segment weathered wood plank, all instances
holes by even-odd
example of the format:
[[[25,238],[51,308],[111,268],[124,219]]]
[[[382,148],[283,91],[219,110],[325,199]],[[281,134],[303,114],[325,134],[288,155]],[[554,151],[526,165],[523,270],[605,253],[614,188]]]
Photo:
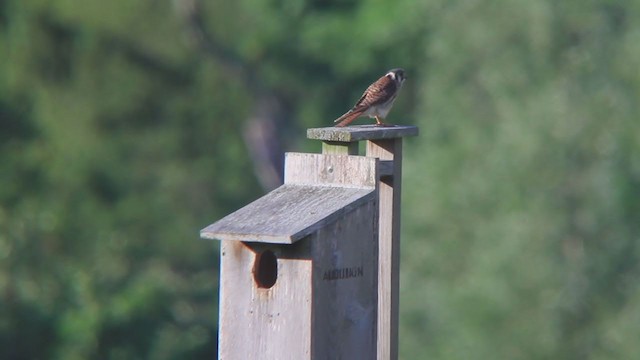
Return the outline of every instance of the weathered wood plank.
[[[285,184],[312,185],[320,185],[375,188],[378,180],[376,177],[377,165],[378,160],[371,157],[315,154],[299,153],[285,153]]]
[[[377,159],[339,155],[287,154],[286,184],[239,211],[248,211],[242,216],[230,216],[216,223],[226,229],[246,223],[265,233],[265,227],[272,226],[278,229],[278,223],[296,223],[313,231],[292,245],[250,242],[223,241],[221,251],[220,323],[219,359],[375,359],[377,350],[377,310],[378,242]],[[277,263],[272,268],[277,276],[275,281],[266,287],[256,280],[256,273],[260,271],[257,262],[268,250]],[[316,221],[310,218],[309,211],[322,215],[330,214],[331,220],[323,220],[321,227],[307,227]],[[272,219],[256,226],[257,219]],[[256,202],[261,206],[251,209]]]
[[[319,154],[287,153],[285,157],[285,184],[277,189],[200,231],[202,238],[209,239],[278,243],[291,244],[351,211],[373,197],[377,183],[377,159],[358,156],[324,155]]]
[[[311,359],[311,319],[313,300],[312,288],[309,283],[313,273],[312,260],[299,255],[308,254],[308,251],[299,251],[297,259],[288,258],[284,259],[281,250],[287,250],[284,246],[270,248],[276,254],[278,278],[274,286],[268,289],[260,288],[255,285],[253,274],[257,251],[264,250],[245,243],[232,241],[223,241],[221,245],[221,266],[220,301],[219,360],[252,359]]]
[[[312,320],[313,326],[312,359],[375,359],[377,348],[377,262],[377,202],[372,200],[329,226],[322,228],[310,239],[314,261],[314,269],[313,292],[315,301]]]
[[[246,243],[231,241],[222,242],[221,260],[219,359],[346,359],[375,359],[377,336],[377,228],[377,202],[373,199],[293,245]],[[277,260],[277,279],[271,288],[261,288],[255,285],[254,274],[258,254],[268,250],[272,252]]]
[[[378,359],[389,359],[394,360],[398,358],[398,338],[400,251],[400,210],[402,159],[402,138],[396,139],[367,141],[366,156],[376,157],[383,161],[392,161],[393,165],[392,175],[381,177],[379,189],[379,262],[378,285]]]
[[[399,125],[382,127],[373,125],[357,125],[359,126],[335,127],[313,128],[307,129],[307,138],[325,141],[344,142],[351,142],[363,140],[373,140],[397,138],[412,136],[417,136],[419,132],[417,126],[407,126]]]
[[[347,213],[374,196],[374,188],[311,186],[285,184],[270,193],[203,229],[200,234],[202,238],[209,239],[276,243],[291,244]]]

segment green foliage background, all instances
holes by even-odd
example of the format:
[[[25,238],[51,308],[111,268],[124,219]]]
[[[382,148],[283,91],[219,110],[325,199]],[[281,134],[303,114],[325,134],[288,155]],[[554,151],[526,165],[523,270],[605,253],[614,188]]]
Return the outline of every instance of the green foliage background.
[[[0,359],[178,359],[216,357],[217,318],[217,243],[198,240],[198,229],[263,194],[242,134],[258,88],[274,92],[287,104],[288,119],[279,131],[286,134],[285,150],[318,151],[319,145],[304,140],[304,127],[327,126],[356,100],[365,86],[391,67],[404,67],[410,76],[388,121],[419,125],[422,135],[405,143],[400,350],[403,359],[628,359],[640,352],[640,136],[640,2],[599,0],[541,1],[442,0],[350,1],[253,0],[202,2],[198,12],[209,34],[252,73],[252,81],[243,81],[191,42],[180,10],[191,1],[111,0],[0,0]]]

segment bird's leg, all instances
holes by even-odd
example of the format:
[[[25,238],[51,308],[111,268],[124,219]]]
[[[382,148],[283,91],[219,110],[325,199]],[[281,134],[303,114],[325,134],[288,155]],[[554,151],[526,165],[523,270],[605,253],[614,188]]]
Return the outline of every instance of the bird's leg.
[[[380,117],[376,115],[375,117],[376,121],[376,126],[386,127],[390,126],[394,126],[395,125],[388,124],[383,122]]]

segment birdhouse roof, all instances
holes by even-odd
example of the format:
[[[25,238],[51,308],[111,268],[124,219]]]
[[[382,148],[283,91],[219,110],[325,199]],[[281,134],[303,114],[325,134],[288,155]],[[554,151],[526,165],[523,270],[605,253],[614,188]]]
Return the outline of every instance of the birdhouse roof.
[[[201,237],[207,239],[230,240],[275,243],[291,244],[310,234],[370,200],[374,192],[374,188],[363,188],[328,186],[320,186],[298,185],[284,185],[200,231]]]
[[[207,239],[229,240],[274,243],[291,244],[314,232],[372,199],[376,191],[379,161],[375,158],[359,156],[327,155],[313,154],[287,153],[285,160],[285,184],[255,201],[201,230],[201,237]]]

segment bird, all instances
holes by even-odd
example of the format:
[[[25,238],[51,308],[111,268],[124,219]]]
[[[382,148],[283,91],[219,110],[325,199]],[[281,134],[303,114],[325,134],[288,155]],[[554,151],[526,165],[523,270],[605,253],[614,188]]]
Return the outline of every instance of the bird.
[[[336,127],[342,127],[346,126],[359,117],[364,116],[368,116],[376,119],[376,126],[393,126],[383,122],[392,107],[398,93],[405,79],[405,71],[400,68],[395,68],[390,70],[383,76],[369,86],[354,106],[347,112],[334,121]]]

